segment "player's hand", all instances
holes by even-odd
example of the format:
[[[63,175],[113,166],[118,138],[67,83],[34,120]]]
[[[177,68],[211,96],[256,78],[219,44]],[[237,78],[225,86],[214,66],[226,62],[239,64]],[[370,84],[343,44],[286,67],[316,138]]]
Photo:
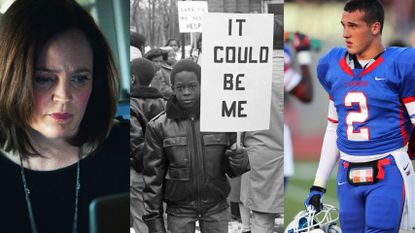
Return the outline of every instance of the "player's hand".
[[[326,191],[326,189],[321,187],[316,186],[312,186],[310,189],[310,193],[308,197],[305,201],[304,204],[306,208],[306,210],[310,206],[316,210],[317,214],[323,208],[323,204],[322,204],[321,200],[323,196]]]
[[[297,52],[302,51],[309,51],[310,49],[310,40],[308,36],[299,32],[295,32],[293,36],[292,41],[291,43],[293,47]]]

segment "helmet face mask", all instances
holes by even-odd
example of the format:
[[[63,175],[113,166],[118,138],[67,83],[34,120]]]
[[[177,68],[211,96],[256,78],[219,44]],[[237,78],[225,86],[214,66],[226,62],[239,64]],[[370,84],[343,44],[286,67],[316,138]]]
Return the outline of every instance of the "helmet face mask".
[[[318,213],[313,209],[304,210],[300,212],[296,215],[294,219],[285,229],[284,233],[301,233],[305,232],[310,233],[341,233],[340,228],[336,226],[336,222],[338,219],[338,209],[332,205],[324,204],[323,209]]]

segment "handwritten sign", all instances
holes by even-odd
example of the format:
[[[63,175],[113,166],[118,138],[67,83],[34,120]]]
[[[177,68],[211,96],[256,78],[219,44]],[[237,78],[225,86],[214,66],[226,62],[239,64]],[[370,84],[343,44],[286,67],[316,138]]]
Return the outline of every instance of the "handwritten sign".
[[[273,14],[237,14],[215,13],[207,13],[203,15],[202,65],[201,88],[201,131],[211,131],[226,132],[243,131],[264,130],[269,128],[272,73],[272,50],[273,28]]]
[[[178,1],[178,9],[179,25],[179,29],[180,33],[191,32],[201,32],[202,30],[201,24],[202,20],[202,16],[203,14],[208,12],[208,8],[207,1]]]

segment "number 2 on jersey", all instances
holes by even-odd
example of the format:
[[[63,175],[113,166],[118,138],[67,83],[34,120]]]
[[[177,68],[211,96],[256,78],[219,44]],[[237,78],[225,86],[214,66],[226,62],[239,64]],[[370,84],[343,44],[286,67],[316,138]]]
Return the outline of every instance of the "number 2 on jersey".
[[[359,111],[351,111],[347,114],[346,119],[347,130],[346,131],[348,140],[355,141],[369,141],[369,128],[365,127],[361,127],[354,131],[353,123],[362,123],[366,121],[368,117],[368,109],[367,98],[363,92],[348,92],[345,97],[344,103],[346,107],[352,107],[354,103],[359,105]]]

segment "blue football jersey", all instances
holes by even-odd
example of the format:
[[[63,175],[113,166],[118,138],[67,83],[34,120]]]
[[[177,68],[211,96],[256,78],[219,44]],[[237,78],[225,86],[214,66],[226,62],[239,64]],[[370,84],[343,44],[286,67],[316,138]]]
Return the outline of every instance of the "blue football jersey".
[[[317,74],[320,82],[333,101],[338,115],[337,144],[339,150],[350,155],[372,155],[390,152],[406,145],[413,126],[409,115],[404,103],[415,102],[415,49],[390,47],[368,67],[364,69],[351,69],[345,60],[347,51],[345,48],[334,48],[320,59],[317,69]]]

